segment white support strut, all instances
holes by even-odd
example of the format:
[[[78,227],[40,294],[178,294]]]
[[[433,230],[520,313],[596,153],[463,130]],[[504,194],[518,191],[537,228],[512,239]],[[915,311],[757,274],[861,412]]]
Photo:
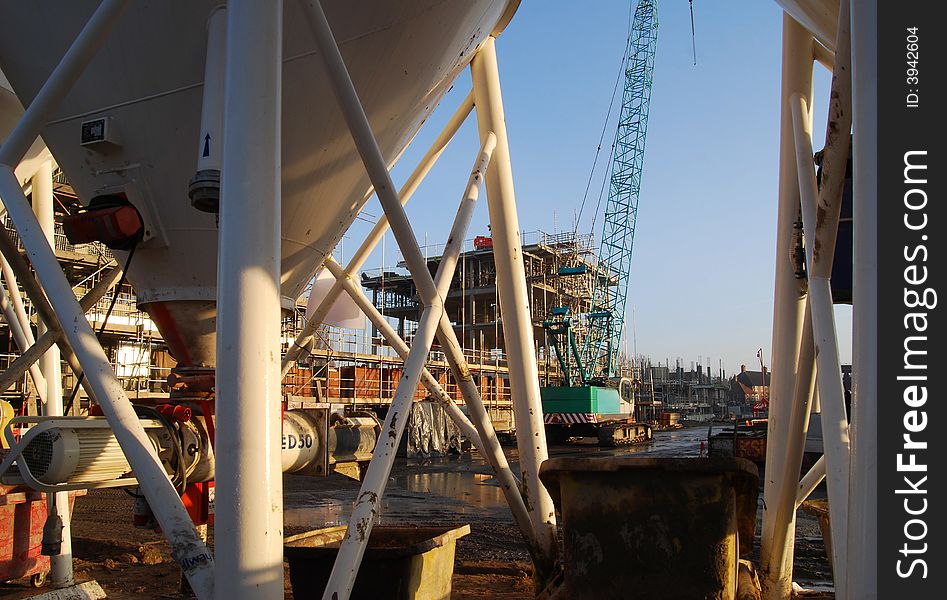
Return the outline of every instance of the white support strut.
[[[817,368],[817,383],[822,409],[823,442],[826,456],[826,475],[829,498],[830,520],[833,537],[846,542],[833,545],[833,572],[836,590],[840,597],[845,597],[846,568],[849,459],[849,446],[848,425],[829,277],[815,270],[813,250],[816,246],[818,191],[812,158],[811,123],[806,99],[797,94],[792,97],[792,108],[801,203],[807,251],[809,298]]]
[[[14,169],[60,102],[84,69],[125,7],[127,0],[103,0],[38,93],[15,128],[0,148],[0,195],[23,243],[31,263],[41,281],[67,341],[85,372],[87,381],[111,426],[171,547],[172,555],[185,572],[197,597],[208,600],[213,597],[213,559],[197,533],[183,504],[161,465],[145,432],[72,290],[32,211],[15,174]]]
[[[795,393],[806,298],[802,280],[795,277],[792,255],[793,243],[793,227],[799,211],[799,195],[792,122],[791,96],[798,93],[811,98],[813,65],[813,36],[789,15],[783,14],[782,75],[780,105],[779,188],[778,194],[772,358],[764,491],[764,505],[761,540],[761,582],[764,600],[786,600],[792,595],[792,549],[794,545],[795,511],[784,512],[781,520],[777,520],[783,486],[790,486],[794,494],[797,483],[796,474],[789,481],[781,477],[785,467],[791,407]],[[778,536],[783,540],[778,548],[773,544]],[[787,535],[776,536],[777,530],[785,531]]]
[[[550,495],[539,479],[539,467],[548,457],[533,334],[523,260],[510,157],[500,85],[495,45],[493,36],[487,38],[471,64],[479,131],[482,140],[490,131],[497,135],[497,149],[487,175],[486,185],[497,277],[497,284],[505,343],[507,351],[518,447],[524,494],[538,542],[545,561],[537,564],[538,578],[542,582],[552,569],[557,552],[555,509]]]
[[[227,7],[226,105],[224,109],[224,148],[222,161],[218,263],[217,320],[215,519],[216,598],[230,600],[269,600],[283,597],[283,507],[280,445],[281,429],[280,361],[281,151],[281,113],[283,14],[282,1],[231,0]]]
[[[877,178],[878,141],[877,0],[861,0],[851,5],[853,96],[853,223],[854,229],[853,272],[853,381],[850,432],[851,471],[848,516],[848,551],[849,599],[872,600],[878,593],[875,584],[878,567],[878,444],[878,269],[878,201]]]
[[[377,444],[357,498],[345,537],[342,543],[323,596],[323,600],[346,600],[350,596],[361,561],[364,554],[397,451],[411,405],[444,309],[444,299],[449,289],[479,192],[482,176],[475,172],[460,204],[434,280],[436,293],[432,302],[425,302],[415,337],[405,362],[404,370],[381,431],[381,438]]]

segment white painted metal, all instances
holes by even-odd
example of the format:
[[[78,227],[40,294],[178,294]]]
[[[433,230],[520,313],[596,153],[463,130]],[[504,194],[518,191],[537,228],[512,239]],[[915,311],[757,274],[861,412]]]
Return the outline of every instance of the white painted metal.
[[[808,269],[809,304],[812,320],[813,340],[816,348],[817,382],[822,409],[821,413],[831,528],[835,539],[846,540],[846,543],[833,544],[833,571],[836,593],[845,599],[847,555],[847,519],[849,484],[849,442],[848,427],[829,275],[818,272],[814,265],[813,252],[809,250],[806,254]],[[805,98],[795,93],[792,107],[801,202],[806,247],[811,250],[816,247],[818,190],[812,158],[811,127],[810,111]]]
[[[830,51],[835,52],[836,33],[839,11],[839,5],[838,0],[775,0],[785,12],[812,34],[818,42]]]
[[[20,253],[16,244],[4,228],[0,228],[0,253],[6,259],[6,263],[19,281],[37,314],[46,322],[47,326],[61,331],[56,315],[34,275],[33,271]],[[74,373],[78,374],[82,372],[82,368],[76,355],[66,339],[60,333],[57,341],[62,356]],[[95,399],[95,394],[87,381],[83,381],[83,388],[91,399]]]
[[[140,423],[95,336],[35,218],[25,197],[13,169],[36,138],[40,128],[46,124],[119,15],[126,2],[118,0],[103,0],[33,100],[21,120],[0,149],[0,195],[21,238],[34,269],[42,280],[46,294],[59,319],[69,343],[85,370],[87,379],[139,480],[141,487],[170,543],[172,554],[183,568],[199,598],[210,598],[212,594],[212,559],[198,536],[182,503],[159,463]],[[40,299],[31,293],[34,303]]]
[[[848,517],[848,595],[849,599],[868,600],[876,598],[878,498],[877,479],[878,470],[877,437],[878,394],[877,387],[878,360],[877,313],[878,283],[877,260],[878,229],[877,156],[877,30],[877,0],[863,0],[852,3],[852,47],[854,146],[854,206],[853,375],[852,408],[850,431],[851,455],[851,469]]]
[[[406,342],[401,338],[390,324],[363,292],[361,286],[350,276],[346,274],[344,268],[331,257],[325,260],[325,268],[341,283],[344,290],[351,297],[358,307],[370,320],[385,340],[402,359],[406,359],[410,350]],[[435,399],[443,405],[454,422],[479,451],[484,446],[475,427],[429,371],[425,368],[421,372],[420,382],[425,386]]]
[[[54,494],[47,494],[47,504],[51,514],[56,514],[62,523],[60,553],[50,557],[50,579],[53,586],[59,588],[71,586],[74,580],[73,575],[71,534],[71,516],[69,510],[68,492],[58,492]],[[53,181],[53,166],[51,160],[43,162],[32,178],[32,207],[40,227],[51,248],[55,251],[55,236]],[[54,417],[63,415],[63,404],[62,381],[60,352],[57,346],[52,345],[40,359],[40,368],[46,380],[46,391],[45,415]],[[41,318],[37,327],[37,333],[41,338],[49,330]]]
[[[795,501],[796,508],[811,495],[811,494],[825,478],[826,473],[825,468],[825,456],[822,454],[800,481],[797,490]]]
[[[447,408],[452,417],[492,466],[516,521],[527,542],[531,552],[535,555],[538,549],[536,540],[522,495],[493,429],[475,384],[463,359],[456,359],[457,352],[446,352],[455,374],[455,380],[464,395],[468,408],[475,417],[476,429],[447,395],[426,368],[422,370],[421,381]],[[326,266],[343,286],[400,356],[406,359],[410,349],[363,293],[360,286],[330,257],[326,262]],[[477,161],[468,182],[467,197],[479,187],[496,144],[496,136],[490,132],[485,138]],[[460,372],[467,373],[466,379],[461,379]],[[459,348],[455,340],[453,346]]]
[[[0,376],[0,395],[4,392],[29,370],[34,366],[39,367],[35,364],[46,351],[60,340],[62,336],[62,331],[57,325],[57,329],[48,331],[44,334],[31,346],[19,355]],[[116,283],[121,276],[123,270],[119,267],[115,267],[105,274],[102,278],[80,301],[80,305],[84,311],[90,310]],[[5,316],[9,303],[4,290],[0,286],[0,302],[3,306]],[[20,331],[18,323],[14,317],[11,328]]]
[[[207,21],[207,45],[205,61],[200,130],[198,138],[198,150],[197,171],[211,170],[220,172],[223,143],[223,124],[227,31],[227,15],[225,6],[219,6],[213,9]]]
[[[805,304],[805,291],[800,280],[794,277],[792,259],[792,229],[799,210],[799,195],[790,100],[793,94],[800,93],[812,98],[812,36],[787,13],[783,18],[783,35],[780,131],[780,153],[776,248],[772,373],[770,389],[766,466],[764,477],[764,506],[761,541],[761,582],[766,600],[788,599],[792,593],[791,566],[795,512],[786,515],[790,522],[776,522],[781,487],[788,484],[795,491],[797,481],[795,476],[788,481],[780,478],[784,468],[791,404],[794,395]],[[789,532],[781,549],[776,551],[773,545],[777,529]],[[774,554],[785,557],[781,563],[774,564]]]
[[[834,70],[828,105],[829,109],[823,163],[821,187],[818,193],[818,209],[823,216],[817,223],[806,222],[808,270],[808,281],[823,280],[819,285],[826,286],[831,273],[848,156],[848,146],[851,117],[850,52],[847,2],[843,2],[839,11],[835,48],[837,53],[832,57]],[[812,299],[807,297],[805,315],[796,376],[794,398],[791,407],[780,481],[785,482],[796,480],[800,471],[807,437],[810,412],[819,404],[818,412],[822,413],[820,397],[815,388],[814,369],[815,354],[812,313]],[[785,542],[794,535],[788,530],[794,527],[794,521],[790,516],[797,508],[799,491],[788,485],[781,485],[775,508],[777,524],[770,547],[768,571],[779,570],[781,565],[787,565],[782,578],[791,578],[792,545]],[[797,144],[797,160],[801,171],[810,173],[800,185],[800,189],[808,190],[813,182],[811,154],[807,156],[798,151],[798,123],[793,126]],[[825,49],[821,44],[812,44],[816,60]]]
[[[218,281],[218,314],[216,400],[215,598],[231,600],[283,598],[282,520],[280,353],[280,296],[281,118],[283,9],[281,0],[260,3],[255,0],[230,0],[227,11],[226,102],[224,110],[224,149],[221,173],[221,197]]]
[[[424,298],[422,313],[412,346],[405,361],[404,371],[382,428],[381,435],[366,473],[341,546],[323,596],[323,600],[345,600],[349,597],[374,524],[417,386],[444,311],[444,299],[448,292],[477,199],[482,178],[476,170],[471,179],[473,184],[466,189],[457,213],[434,280],[435,292],[430,302]],[[321,42],[331,43],[332,37],[317,0],[313,0],[313,27]],[[342,92],[346,87],[354,94],[354,87],[344,85],[347,78],[337,50],[334,56],[327,51],[327,65],[337,78]],[[401,225],[396,215],[388,213],[393,223],[393,231],[402,238]],[[359,130],[359,119],[353,119],[353,134]],[[394,206],[403,214],[401,204],[394,198]],[[385,190],[383,186],[376,184],[376,190]],[[356,96],[354,107],[360,110]],[[414,239],[410,227],[407,233]],[[366,160],[366,168],[372,161]],[[401,250],[407,255],[407,247]]]
[[[522,253],[509,150],[501,92],[494,38],[489,36],[471,64],[471,68],[478,122],[481,139],[493,131],[497,137],[497,148],[488,170],[486,184],[495,262],[497,271],[497,284],[510,377],[511,394],[513,401],[523,492],[541,552],[552,562],[557,553],[555,512],[551,497],[539,479],[539,467],[548,457],[539,388],[539,375],[537,367]],[[551,563],[537,565],[538,570],[543,571],[551,567]]]
[[[214,216],[194,211],[184,195],[195,170],[194,145],[199,136],[208,16],[221,0],[194,0],[187,2],[133,2],[122,17],[122,26],[114,31],[42,133],[83,202],[102,190],[124,189],[142,213],[153,237],[138,247],[128,276],[144,308],[150,311],[176,357],[186,364],[214,364],[217,228]],[[330,2],[325,5],[387,165],[395,161],[471,59],[476,48],[489,33],[502,27],[517,3],[513,0],[366,0],[358,3]],[[283,73],[287,91],[282,101],[288,124],[282,133],[282,214],[281,283],[284,307],[289,308],[369,198],[371,187],[322,70],[313,39],[297,2],[286,2]],[[5,5],[0,27],[0,62],[24,105],[56,62],[51,49],[65,47],[99,0],[37,0]],[[98,116],[111,117],[121,135],[121,146],[102,152],[77,146],[79,123]]]
[[[0,151],[0,165],[16,166],[34,144],[40,130],[47,122],[48,118],[60,104],[63,98],[72,87],[102,43],[127,4],[127,0],[103,0],[95,10],[39,91],[29,104],[29,108],[5,140]]]
[[[473,108],[473,95],[471,91],[464,99],[400,190],[399,197],[403,206],[408,201],[444,151]],[[317,328],[321,325],[336,299],[342,292],[342,283],[332,287],[306,324],[284,356],[281,373],[285,376],[293,363],[308,344]],[[358,272],[377,245],[382,239],[389,227],[387,216],[382,215],[378,220],[369,234],[346,265],[345,272],[352,276]]]
[[[786,431],[785,448],[782,460],[782,472],[777,475],[780,485],[773,505],[767,504],[767,508],[775,513],[773,536],[770,542],[769,562],[766,566],[769,572],[778,572],[785,567],[783,577],[791,580],[792,575],[793,547],[797,489],[788,483],[797,480],[802,467],[811,411],[815,394],[815,356],[810,314],[807,299],[798,355],[798,367]]]
[[[23,115],[23,106],[11,88],[1,70],[0,72],[0,140],[4,140]],[[50,159],[51,155],[42,139],[37,139],[16,167],[15,172],[20,183],[28,187],[30,179],[41,163]],[[5,213],[5,209],[0,209],[0,214]]]
[[[12,293],[8,295],[7,291],[0,284],[0,306],[7,322],[14,340],[21,352],[25,352],[34,344],[32,331],[29,327],[16,279],[11,267],[4,257],[0,257],[0,266],[6,286]],[[47,386],[41,370],[38,364],[31,363],[28,369],[35,388],[40,399],[45,405],[47,396]],[[25,321],[27,326],[22,326]]]

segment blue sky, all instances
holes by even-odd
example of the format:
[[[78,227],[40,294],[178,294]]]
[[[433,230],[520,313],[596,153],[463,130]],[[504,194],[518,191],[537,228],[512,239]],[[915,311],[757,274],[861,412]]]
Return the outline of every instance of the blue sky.
[[[778,100],[782,12],[775,3],[756,0],[695,0],[697,66],[693,65],[688,0],[664,0],[659,3],[660,28],[630,290],[627,333],[636,340],[638,352],[660,362],[682,358],[686,367],[699,359],[716,369],[720,359],[728,373],[756,363],[756,349],[762,346],[770,363],[778,151]],[[522,231],[570,229],[583,195],[624,48],[629,10],[628,0],[599,0],[579,3],[556,0],[525,0],[497,45]],[[456,205],[444,199],[459,198],[478,145],[474,121],[470,119],[406,208],[419,240],[442,244]],[[466,73],[460,77],[393,171],[396,184],[403,181],[471,86]],[[816,66],[815,148],[821,147],[829,79],[826,69]],[[365,267],[372,268],[398,261],[391,234]],[[850,310],[839,310],[843,363],[850,360]],[[487,234],[487,206],[479,205],[468,237]],[[369,225],[357,221],[343,243],[358,245]],[[579,232],[589,232],[594,193],[579,225]],[[609,147],[603,147],[599,171],[608,164]],[[372,215],[382,213],[374,199],[365,209]],[[600,216],[593,232],[600,237]]]

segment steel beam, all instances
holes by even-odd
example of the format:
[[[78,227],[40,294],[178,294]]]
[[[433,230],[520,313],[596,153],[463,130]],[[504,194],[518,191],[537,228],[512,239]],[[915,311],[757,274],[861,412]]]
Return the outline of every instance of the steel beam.
[[[382,428],[381,438],[377,444],[357,498],[345,537],[342,542],[322,600],[346,600],[350,596],[380,505],[420,378],[437,331],[437,327],[444,310],[444,299],[448,293],[479,191],[481,177],[477,176],[473,186],[468,187],[459,207],[440,263],[434,278],[435,292],[432,302],[425,301],[416,334],[405,362],[404,371]],[[398,225],[393,225],[393,230],[397,231]]]
[[[464,99],[400,190],[398,196],[402,205],[407,203],[448,145],[473,108],[473,95],[471,91]],[[321,325],[335,301],[342,292],[342,285],[337,281],[330,289],[312,316],[308,318],[302,330],[284,356],[282,364],[282,375],[285,377],[293,363],[310,342],[316,329]],[[353,275],[359,271],[376,246],[382,239],[389,227],[387,215],[382,215],[345,267],[345,272]]]
[[[0,374],[0,395],[4,392],[32,368],[44,353],[62,338],[62,329],[48,331],[11,363],[7,369]],[[121,278],[122,272],[121,267],[113,267],[79,302],[84,312],[90,311],[117,282]],[[5,301],[5,294],[0,299]],[[4,292],[0,288],[0,293]]]
[[[783,486],[790,486],[795,491],[797,480],[795,476],[788,482],[781,477],[785,467],[785,453],[788,441],[791,404],[795,394],[806,292],[803,281],[795,278],[793,260],[793,228],[799,212],[799,195],[790,100],[793,94],[800,93],[811,99],[812,91],[812,36],[788,14],[783,15],[782,75],[780,120],[779,183],[777,218],[772,369],[769,406],[766,463],[764,478],[764,506],[761,543],[761,583],[765,600],[788,599],[792,592],[792,548],[794,544],[794,510],[785,516],[783,522],[777,522],[778,500]],[[780,549],[773,547],[777,530],[790,531]]]
[[[281,428],[280,354],[281,158],[281,107],[283,16],[283,1],[229,0],[227,7],[227,44],[224,125],[218,250],[215,475],[216,502],[215,519],[216,598],[232,600],[267,600],[283,597],[283,508],[280,446]]]
[[[848,548],[849,599],[876,599],[878,497],[878,453],[877,446],[878,416],[878,273],[877,268],[878,236],[877,145],[878,141],[877,78],[877,0],[862,0],[852,4],[852,43],[854,146],[853,150],[854,194],[853,376],[852,409],[850,429],[851,469],[848,517]]]
[[[497,148],[487,174],[486,185],[497,277],[497,285],[510,377],[511,394],[513,401],[523,492],[540,548],[547,561],[537,564],[537,578],[541,585],[551,572],[557,552],[555,509],[550,495],[539,479],[539,467],[548,458],[533,333],[522,252],[511,165],[494,38],[489,36],[470,64],[481,140],[491,131],[497,135]]]
[[[816,349],[817,383],[822,410],[821,414],[826,466],[831,528],[835,539],[846,541],[832,546],[833,554],[833,571],[836,593],[845,599],[846,571],[849,456],[850,451],[847,419],[829,275],[820,274],[816,262],[817,235],[818,189],[812,160],[811,123],[807,117],[809,110],[805,99],[796,93],[793,97],[793,117],[801,203],[807,252],[809,295],[809,308],[811,313],[813,337]],[[828,227],[837,227],[837,210],[834,222],[830,214],[823,216]],[[824,248],[826,252],[834,253],[834,238],[832,246]]]
[[[103,0],[38,93],[17,125],[0,148],[0,194],[49,299],[47,304],[42,290],[28,288],[32,278],[27,269],[27,281],[23,282],[31,299],[48,325],[58,321],[64,332],[64,354],[70,359],[67,348],[74,349],[76,362],[69,361],[73,370],[85,368],[86,378],[114,432],[170,544],[173,556],[183,568],[198,598],[208,599],[213,596],[213,560],[197,533],[178,495],[163,469],[144,430],[83,313],[35,217],[14,173],[14,169],[103,41],[125,6],[128,0]],[[15,269],[22,260],[5,231],[0,231],[0,250]]]

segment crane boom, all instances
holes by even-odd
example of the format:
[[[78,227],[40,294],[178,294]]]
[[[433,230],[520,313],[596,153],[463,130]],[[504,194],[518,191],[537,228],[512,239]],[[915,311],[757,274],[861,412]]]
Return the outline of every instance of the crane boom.
[[[625,69],[625,80],[611,166],[609,187],[599,254],[599,267],[593,292],[592,310],[586,317],[588,331],[582,351],[584,380],[612,377],[614,373],[624,325],[634,238],[645,148],[658,28],[657,0],[639,0],[633,19]]]

